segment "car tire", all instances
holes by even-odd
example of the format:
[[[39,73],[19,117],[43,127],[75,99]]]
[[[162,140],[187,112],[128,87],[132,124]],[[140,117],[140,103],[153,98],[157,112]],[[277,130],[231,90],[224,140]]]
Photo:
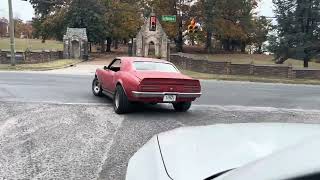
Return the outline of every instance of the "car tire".
[[[100,83],[98,79],[96,78],[98,77],[95,77],[92,82],[92,91],[95,96],[103,96],[102,90],[103,91]]]
[[[121,85],[117,85],[113,100],[113,104],[114,110],[117,114],[124,114],[129,112],[130,108],[130,103],[126,95],[122,86]]]
[[[173,103],[173,108],[174,106],[175,111],[180,112],[185,112],[189,110],[191,106],[191,102],[180,102],[176,103]]]

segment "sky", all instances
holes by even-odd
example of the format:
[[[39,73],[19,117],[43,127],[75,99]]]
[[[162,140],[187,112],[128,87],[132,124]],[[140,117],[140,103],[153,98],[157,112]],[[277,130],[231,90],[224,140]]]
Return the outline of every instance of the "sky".
[[[19,18],[25,21],[30,20],[32,20],[33,15],[34,17],[34,12],[33,8],[30,3],[25,1],[19,0],[12,0],[13,8],[13,14],[14,18]],[[8,8],[8,0],[0,0],[0,17],[6,17],[8,20]]]
[[[270,17],[274,16],[273,9],[273,5],[272,0],[261,0],[261,2],[259,4],[257,11],[258,11],[260,15],[266,16],[270,16]]]
[[[19,0],[12,0],[13,6],[13,15],[15,18],[19,18],[25,21],[30,20],[31,20],[34,15],[34,11],[30,3],[25,1]],[[261,1],[259,4],[258,10],[257,10],[259,15],[269,16],[273,16],[272,5],[272,0],[261,0]],[[0,18],[2,17],[6,17],[8,20],[8,0],[0,0]]]

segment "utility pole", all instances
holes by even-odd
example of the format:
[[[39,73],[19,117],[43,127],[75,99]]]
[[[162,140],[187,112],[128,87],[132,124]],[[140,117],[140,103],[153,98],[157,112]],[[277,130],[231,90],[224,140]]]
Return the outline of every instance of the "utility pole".
[[[14,31],[14,24],[12,8],[12,0],[8,0],[9,10],[9,24],[10,28],[9,26],[10,32],[10,40],[11,56],[11,65],[14,66],[15,66],[15,48]]]

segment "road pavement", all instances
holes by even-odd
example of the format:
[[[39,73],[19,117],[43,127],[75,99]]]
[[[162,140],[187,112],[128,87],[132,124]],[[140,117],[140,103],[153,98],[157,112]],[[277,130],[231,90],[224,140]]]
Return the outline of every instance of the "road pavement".
[[[296,109],[315,109],[320,110],[320,86],[308,85],[297,85],[275,84],[260,83],[240,82],[212,81],[201,81],[203,94],[201,98],[196,101],[195,104],[202,105],[237,106],[270,107]],[[94,75],[78,75],[23,73],[2,73],[0,75],[0,101],[33,102],[77,103],[105,103],[106,100],[92,96],[91,89],[91,82]]]
[[[0,72],[0,179],[124,179],[128,160],[137,150],[153,136],[158,133],[180,127],[206,125],[221,123],[277,122],[316,123],[320,123],[320,100],[318,95],[320,91],[320,86],[272,84],[237,82],[211,81],[202,81],[203,95],[187,113],[177,113],[168,105],[147,105],[135,107],[135,113],[124,115],[118,115],[114,113],[109,99],[96,97],[92,95],[90,87],[92,76],[37,73],[20,73]]]

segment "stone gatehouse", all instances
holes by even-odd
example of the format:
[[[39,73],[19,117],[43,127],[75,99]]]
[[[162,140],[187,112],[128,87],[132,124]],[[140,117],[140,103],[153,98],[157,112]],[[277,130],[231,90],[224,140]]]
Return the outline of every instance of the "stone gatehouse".
[[[67,31],[63,38],[64,46],[64,50],[63,57],[66,59],[74,58],[75,59],[85,59],[88,55],[88,42],[86,30],[85,28],[67,28]]]
[[[133,54],[134,56],[143,57],[153,57],[167,59],[169,56],[170,51],[169,40],[158,19],[154,13],[150,13],[152,14],[145,20],[144,24],[141,28],[133,42]]]

